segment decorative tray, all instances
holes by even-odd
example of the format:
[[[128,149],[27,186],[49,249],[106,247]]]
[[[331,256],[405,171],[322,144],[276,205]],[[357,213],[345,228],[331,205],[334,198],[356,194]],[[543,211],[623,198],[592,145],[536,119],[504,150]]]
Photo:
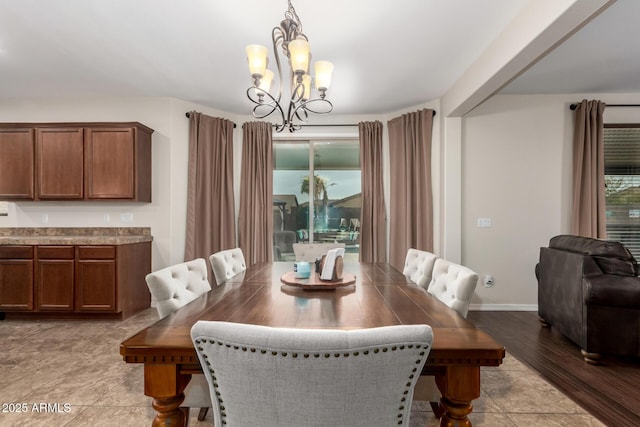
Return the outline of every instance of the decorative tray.
[[[345,273],[341,279],[333,281],[326,281],[320,280],[318,273],[312,273],[309,278],[299,278],[295,277],[295,272],[291,271],[282,275],[280,280],[284,284],[291,286],[299,287],[306,290],[330,290],[349,285],[355,284],[356,278],[354,274]]]

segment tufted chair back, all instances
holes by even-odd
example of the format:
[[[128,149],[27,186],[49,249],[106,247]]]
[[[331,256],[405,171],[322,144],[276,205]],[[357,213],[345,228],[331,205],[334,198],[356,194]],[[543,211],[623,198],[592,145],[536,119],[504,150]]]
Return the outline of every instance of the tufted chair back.
[[[294,243],[293,246],[296,261],[303,261],[314,262],[318,258],[323,256],[321,255],[326,255],[329,250],[337,248],[344,248],[346,244],[342,243]]]
[[[411,248],[407,252],[403,273],[407,277],[413,282],[425,288],[427,288],[431,281],[434,264],[437,258],[433,253]]]
[[[428,292],[456,311],[462,316],[466,318],[468,312],[468,308],[476,287],[478,275],[470,269],[440,258],[435,261],[433,271],[432,280],[428,287]]]
[[[220,285],[224,283],[232,277],[246,270],[246,262],[242,250],[239,248],[233,248],[235,249],[223,250],[215,253],[210,256],[210,261],[217,284]]]
[[[402,325],[356,330],[275,328],[266,326],[212,321],[198,321],[191,330],[191,336],[214,401],[214,425],[277,427],[285,425],[294,426],[408,426],[414,386],[429,354],[433,339],[431,327],[427,325]]]
[[[212,289],[207,279],[207,267],[204,259],[199,258],[190,261],[174,265],[148,274],[145,279],[150,292],[153,296],[157,303],[156,307],[160,318],[164,317],[195,299],[201,295]]]

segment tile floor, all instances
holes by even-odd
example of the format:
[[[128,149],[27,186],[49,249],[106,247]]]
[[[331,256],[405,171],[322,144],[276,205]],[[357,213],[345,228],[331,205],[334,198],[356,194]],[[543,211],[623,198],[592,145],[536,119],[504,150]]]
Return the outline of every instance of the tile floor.
[[[156,310],[149,309],[125,321],[0,321],[0,427],[37,426],[93,427],[108,426],[149,426],[155,414],[149,398],[143,395],[143,365],[125,364],[119,354],[119,343],[143,327],[157,320]],[[474,426],[506,426],[567,427],[604,426],[602,424],[524,365],[508,354],[502,367],[482,369],[482,397],[474,402],[474,412],[469,416]],[[439,426],[426,402],[414,402],[410,426]],[[197,410],[191,410],[190,426],[212,425],[210,414],[204,422],[197,422]]]

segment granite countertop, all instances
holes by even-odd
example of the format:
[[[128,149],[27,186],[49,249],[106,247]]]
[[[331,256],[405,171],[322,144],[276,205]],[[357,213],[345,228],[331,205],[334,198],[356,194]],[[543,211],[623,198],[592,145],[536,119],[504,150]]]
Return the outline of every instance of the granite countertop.
[[[121,245],[145,242],[149,242],[153,240],[149,227],[91,227],[83,228],[67,227],[51,228],[0,228],[0,245]]]

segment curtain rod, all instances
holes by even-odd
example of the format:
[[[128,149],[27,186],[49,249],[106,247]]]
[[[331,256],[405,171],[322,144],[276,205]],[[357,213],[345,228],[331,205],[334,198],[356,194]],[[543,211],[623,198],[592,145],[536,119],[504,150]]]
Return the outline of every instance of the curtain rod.
[[[190,118],[190,112],[186,112],[185,115],[187,118]],[[234,122],[233,124],[233,128],[236,128],[236,124]]]
[[[606,107],[640,107],[640,104],[606,104]],[[570,105],[570,109],[573,110],[577,109],[578,103],[574,103]]]
[[[308,127],[349,127],[358,126],[358,124],[302,124],[299,126]],[[190,117],[190,113],[186,111],[185,115],[188,119]],[[436,115],[436,111],[434,109],[432,115],[434,116]],[[578,105],[576,104],[572,104],[572,106],[572,110],[576,108],[573,105]],[[233,127],[236,128],[236,124],[234,122]],[[274,123],[273,126],[277,126]],[[616,105],[611,105],[614,106]]]

